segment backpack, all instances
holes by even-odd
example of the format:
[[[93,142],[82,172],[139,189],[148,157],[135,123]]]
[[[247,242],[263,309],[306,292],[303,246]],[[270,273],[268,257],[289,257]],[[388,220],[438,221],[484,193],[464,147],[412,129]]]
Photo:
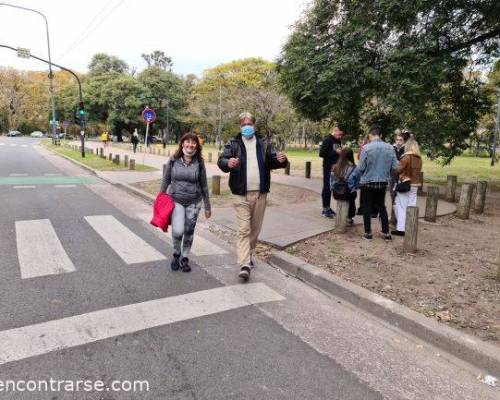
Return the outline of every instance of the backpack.
[[[354,168],[353,168],[348,175],[342,178],[338,181],[337,181],[333,184],[332,191],[333,198],[336,200],[347,201],[350,199],[351,193],[347,180],[354,170]]]

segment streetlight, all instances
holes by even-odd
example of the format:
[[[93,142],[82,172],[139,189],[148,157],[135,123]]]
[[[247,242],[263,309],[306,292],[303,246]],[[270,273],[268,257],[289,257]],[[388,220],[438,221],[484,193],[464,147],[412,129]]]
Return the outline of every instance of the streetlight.
[[[5,6],[19,9],[27,11],[33,12],[42,16],[45,22],[46,26],[46,31],[48,51],[49,78],[50,82],[51,112],[52,110],[52,122],[51,120],[53,140],[55,141],[56,133],[56,121],[55,102],[54,95],[53,78],[51,57],[48,21],[45,15],[41,12],[30,8],[24,7],[2,2],[0,2],[0,6]]]

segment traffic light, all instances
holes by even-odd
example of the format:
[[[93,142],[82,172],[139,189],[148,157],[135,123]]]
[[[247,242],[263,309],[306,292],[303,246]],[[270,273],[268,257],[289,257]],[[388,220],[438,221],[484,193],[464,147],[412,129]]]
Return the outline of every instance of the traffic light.
[[[86,121],[86,113],[83,102],[79,102],[78,110],[77,111],[75,115],[75,123],[80,124],[81,124]]]

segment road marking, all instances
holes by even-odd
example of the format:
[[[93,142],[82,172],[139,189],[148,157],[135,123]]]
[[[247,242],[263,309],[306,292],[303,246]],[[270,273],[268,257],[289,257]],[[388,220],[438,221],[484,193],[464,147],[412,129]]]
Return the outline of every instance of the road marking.
[[[38,220],[16,221],[16,237],[19,263],[21,270],[21,275],[23,279],[71,272],[75,271],[75,267],[65,251],[49,219]]]
[[[29,146],[27,145],[21,145],[21,147],[23,147],[27,148]]]
[[[21,185],[19,186],[13,186],[13,189],[33,189],[37,187],[33,185]]]
[[[201,291],[103,310],[8,330],[0,332],[0,365],[64,349],[157,327],[249,306],[255,304],[286,300],[282,296],[262,283],[253,283],[245,285],[228,286]]]
[[[4,143],[0,143],[0,146],[4,146],[6,144]]]
[[[59,173],[44,173],[44,176],[60,176],[63,174]]]
[[[18,145],[14,144],[10,144],[10,147],[15,147]]]
[[[56,188],[74,188],[77,186],[75,185],[55,185]]]
[[[122,259],[125,263],[130,264],[163,260],[167,258],[151,246],[116,219],[113,215],[104,215],[102,216],[86,216],[85,218],[92,227],[104,240]]]
[[[29,175],[26,173],[12,173],[8,175],[10,176],[8,177],[25,177]]]
[[[101,182],[95,177],[86,177],[52,176],[11,176],[7,177],[0,177],[0,185],[61,185],[65,184],[84,185],[90,185],[95,184]]]

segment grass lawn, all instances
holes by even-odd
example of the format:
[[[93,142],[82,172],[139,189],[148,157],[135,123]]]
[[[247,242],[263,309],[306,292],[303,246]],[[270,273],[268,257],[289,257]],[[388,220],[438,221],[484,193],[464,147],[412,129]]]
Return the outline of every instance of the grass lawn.
[[[77,161],[96,170],[103,171],[129,171],[129,168],[124,166],[123,164],[117,165],[107,159],[103,159],[94,154],[86,153],[85,158],[81,158],[81,153],[61,146],[54,146],[49,138],[41,142],[42,145],[54,152],[68,157]],[[136,167],[135,171],[144,172],[157,170],[154,168],[136,163]]]

